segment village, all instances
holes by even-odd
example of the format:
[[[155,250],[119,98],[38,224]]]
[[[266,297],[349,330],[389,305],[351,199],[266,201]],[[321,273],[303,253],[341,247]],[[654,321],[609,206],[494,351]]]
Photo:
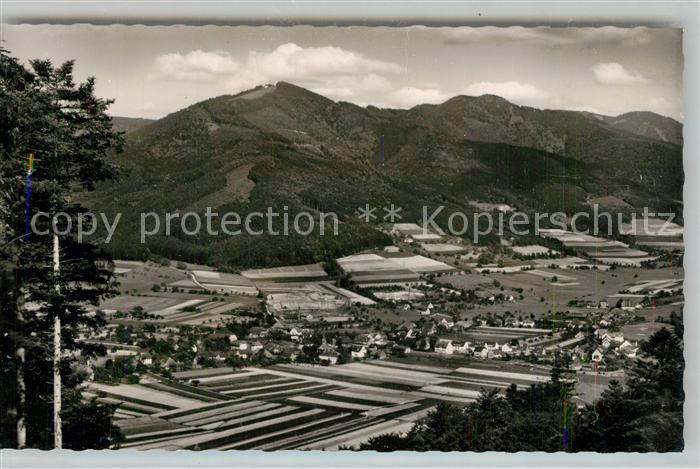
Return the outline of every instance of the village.
[[[115,262],[121,294],[104,302],[94,313],[103,316],[109,325],[97,334],[85,331],[80,340],[105,346],[107,356],[82,361],[87,374],[86,395],[107,403],[119,404],[115,417],[126,438],[121,447],[146,448],[334,449],[358,443],[383,432],[406,430],[441,401],[463,406],[475,400],[483,389],[505,389],[549,380],[553,368],[561,369],[576,388],[575,403],[581,407],[596,401],[612,379],[624,382],[627,370],[640,355],[640,343],[683,313],[682,227],[663,235],[616,240],[557,230],[542,230],[536,245],[503,238],[499,247],[475,246],[441,232],[427,232],[414,223],[397,223],[381,227],[394,239],[393,245],[315,264],[225,272],[202,266],[160,259]],[[502,205],[488,205],[482,210],[508,210]]]

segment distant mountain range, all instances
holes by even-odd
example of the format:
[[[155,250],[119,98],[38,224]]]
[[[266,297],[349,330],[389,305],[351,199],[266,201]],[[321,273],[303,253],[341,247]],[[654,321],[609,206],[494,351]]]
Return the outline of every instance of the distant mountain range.
[[[307,209],[337,212],[343,218],[346,235],[332,241],[303,239],[261,241],[265,237],[201,238],[196,240],[186,237],[152,239],[147,249],[165,255],[229,266],[269,265],[308,260],[388,241],[356,219],[355,210],[367,203],[380,207],[392,203],[403,207],[403,221],[418,221],[423,204],[469,211],[468,201],[507,202],[523,209],[546,211],[573,211],[587,206],[590,200],[614,200],[616,206],[682,211],[682,126],[678,121],[649,112],[635,112],[612,117],[577,111],[542,110],[516,105],[494,95],[455,97],[439,105],[422,104],[404,111],[336,102],[295,85],[281,82],[233,95],[220,96],[193,105],[158,120],[113,118],[115,127],[126,132],[126,151],[113,159],[123,170],[118,182],[103,185],[86,199],[92,207],[109,212],[123,211],[125,223],[138,224],[138,212],[203,210],[208,206],[221,212],[232,210],[244,212],[269,206],[288,206],[291,212]],[[122,233],[114,244],[115,255],[137,257],[143,254],[143,248],[134,244],[134,234]],[[266,252],[258,253],[261,242]]]

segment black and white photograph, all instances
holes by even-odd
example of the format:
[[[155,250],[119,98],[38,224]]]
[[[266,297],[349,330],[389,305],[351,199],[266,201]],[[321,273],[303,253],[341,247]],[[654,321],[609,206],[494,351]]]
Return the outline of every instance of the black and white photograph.
[[[166,24],[39,20],[3,22],[0,46],[0,185],[1,407],[1,447],[14,449],[117,450],[335,451],[342,458],[360,452],[679,453],[685,449],[684,388],[684,259],[684,57],[682,28],[654,26],[477,25]]]

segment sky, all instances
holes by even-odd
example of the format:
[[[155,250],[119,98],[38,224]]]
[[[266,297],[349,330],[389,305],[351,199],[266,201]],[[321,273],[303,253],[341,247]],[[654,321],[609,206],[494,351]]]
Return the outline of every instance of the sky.
[[[23,62],[36,58],[48,58],[57,63],[74,58],[76,79],[96,76],[98,96],[116,100],[109,111],[114,116],[158,118],[205,99],[225,94],[234,94],[262,84],[289,81],[335,100],[382,107],[407,108],[424,103],[441,103],[456,95],[497,94],[517,104],[544,109],[582,110],[613,116],[632,111],[651,111],[682,121],[682,85],[683,61],[681,29],[664,28],[588,28],[412,27],[216,26],[191,26],[3,24],[0,31],[3,47]]]

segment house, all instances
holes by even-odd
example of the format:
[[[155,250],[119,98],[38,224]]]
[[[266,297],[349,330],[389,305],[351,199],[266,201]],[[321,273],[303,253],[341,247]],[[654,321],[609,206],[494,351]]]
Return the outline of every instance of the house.
[[[362,359],[366,357],[367,353],[367,347],[363,344],[356,344],[352,346],[351,351],[351,357],[354,359]]]
[[[534,328],[535,326],[535,321],[530,319],[529,320],[525,320],[521,322],[522,327],[527,328]]]
[[[594,362],[601,362],[603,359],[603,351],[601,348],[597,348],[592,354],[590,359]]]
[[[328,349],[323,351],[319,354],[319,360],[322,362],[326,362],[331,365],[337,364],[338,359],[340,355],[338,352],[332,349]]]
[[[619,355],[623,355],[629,358],[636,358],[639,349],[636,345],[626,340],[617,348],[616,353]]]
[[[236,355],[241,358],[243,359],[247,359],[251,353],[250,348],[248,343],[244,341],[239,342],[239,343],[234,345],[233,348],[236,349]]]
[[[149,366],[153,364],[153,360],[151,355],[149,354],[141,354],[140,359],[141,363],[146,366]]]
[[[604,336],[601,342],[603,349],[608,349],[613,343],[612,339],[608,335]]]
[[[378,333],[371,334],[371,339],[373,344],[380,346],[383,346],[387,344],[387,338],[386,334],[380,332],[376,332]]]
[[[454,340],[453,339],[452,344],[454,351],[454,353],[467,353],[470,349],[470,343],[465,341],[460,341]]]
[[[471,320],[460,320],[455,323],[453,327],[457,329],[465,330],[471,327],[472,327],[473,324]]]
[[[616,333],[606,332],[600,336],[602,345],[606,349],[612,346],[616,347],[620,345],[624,342],[624,337],[622,333]]]
[[[455,324],[451,316],[441,313],[436,313],[431,316],[431,319],[437,323],[437,324],[442,326],[450,330]]]
[[[506,343],[501,348],[501,352],[508,354],[514,353],[514,348],[510,346],[510,345]]]
[[[447,339],[439,339],[435,345],[435,352],[443,354],[452,355],[454,352],[454,347],[451,340]]]
[[[301,341],[303,335],[301,331],[295,327],[293,327],[289,332],[291,340],[296,341]]]

